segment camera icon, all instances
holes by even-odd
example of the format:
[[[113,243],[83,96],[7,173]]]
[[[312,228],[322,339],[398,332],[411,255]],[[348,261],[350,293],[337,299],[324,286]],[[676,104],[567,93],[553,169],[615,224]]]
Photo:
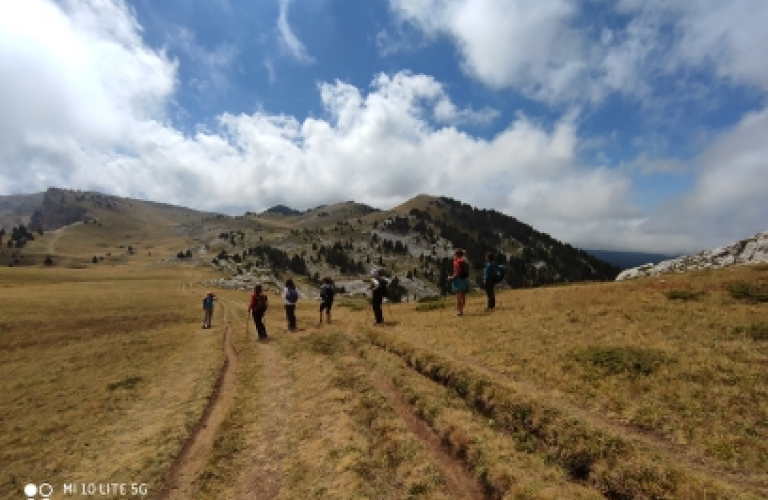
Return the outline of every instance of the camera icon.
[[[49,499],[53,493],[53,488],[50,484],[46,483],[42,483],[38,485],[30,483],[24,487],[24,492],[28,500],[37,500],[38,496],[42,500]]]

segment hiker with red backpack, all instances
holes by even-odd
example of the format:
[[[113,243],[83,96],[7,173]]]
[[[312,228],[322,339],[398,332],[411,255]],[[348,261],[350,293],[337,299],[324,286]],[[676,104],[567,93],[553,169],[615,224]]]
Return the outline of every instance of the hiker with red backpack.
[[[503,281],[504,277],[504,266],[496,262],[495,261],[495,256],[493,252],[488,252],[486,255],[486,264],[483,275],[484,286],[487,298],[487,311],[491,311],[496,307],[495,290],[495,285]]]
[[[452,292],[456,294],[456,315],[461,317],[464,313],[464,309],[466,301],[466,294],[469,290],[469,264],[465,257],[465,252],[461,249],[455,251],[455,257],[453,261],[453,274],[447,278],[451,284]]]
[[[299,296],[295,285],[292,279],[286,279],[285,286],[283,293],[287,324],[288,331],[297,331],[295,311]]]
[[[259,340],[266,340],[268,337],[266,329],[263,320],[268,304],[268,296],[263,292],[263,288],[261,284],[256,284],[254,287],[249,306],[247,311],[251,314],[257,330]]]

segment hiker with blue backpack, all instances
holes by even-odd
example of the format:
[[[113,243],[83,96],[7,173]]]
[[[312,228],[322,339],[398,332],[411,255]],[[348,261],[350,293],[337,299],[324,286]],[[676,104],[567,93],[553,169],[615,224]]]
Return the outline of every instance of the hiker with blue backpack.
[[[465,256],[465,252],[461,249],[455,250],[455,257],[453,261],[453,274],[447,278],[451,284],[451,291],[456,294],[456,315],[461,317],[464,313],[464,309],[466,301],[466,294],[469,290],[469,264]]]
[[[288,330],[293,331],[297,330],[295,313],[296,305],[299,297],[297,289],[292,279],[286,279],[285,286],[283,293]]]
[[[216,297],[211,291],[207,291],[205,298],[203,300],[203,304],[204,316],[201,329],[211,329],[211,323],[214,310],[214,304]]]
[[[495,285],[503,281],[504,277],[504,266],[495,262],[495,256],[493,252],[488,252],[486,255],[486,265],[484,269],[483,279],[485,291],[487,298],[487,311],[491,311],[496,307],[495,290]]]
[[[319,321],[322,325],[323,319],[323,311],[326,310],[327,323],[331,324],[331,310],[335,294],[335,289],[333,281],[330,277],[325,277],[321,286],[320,293],[321,302],[319,312],[320,316]]]

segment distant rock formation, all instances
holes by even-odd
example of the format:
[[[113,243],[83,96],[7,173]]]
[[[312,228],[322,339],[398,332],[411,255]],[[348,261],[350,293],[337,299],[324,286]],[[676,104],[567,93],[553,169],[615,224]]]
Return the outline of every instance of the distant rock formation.
[[[29,222],[29,228],[32,230],[52,231],[76,222],[82,221],[88,211],[80,206],[71,203],[72,192],[67,190],[56,188],[49,188],[45,193],[42,205],[32,215]]]
[[[768,231],[764,231],[750,238],[726,246],[713,249],[691,256],[682,256],[674,259],[663,261],[656,265],[648,264],[623,271],[617,276],[616,281],[672,273],[677,273],[705,269],[714,269],[741,264],[764,263],[768,262]]]

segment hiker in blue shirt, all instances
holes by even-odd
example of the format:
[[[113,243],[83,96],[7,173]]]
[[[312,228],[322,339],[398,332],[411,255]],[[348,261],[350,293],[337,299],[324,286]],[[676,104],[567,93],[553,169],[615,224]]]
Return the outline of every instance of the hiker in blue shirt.
[[[214,306],[214,302],[216,299],[215,295],[211,291],[207,291],[206,296],[203,300],[204,317],[201,329],[207,329],[211,328],[211,322],[213,314]]]
[[[487,311],[491,311],[496,307],[495,290],[495,285],[503,280],[503,267],[495,262],[495,256],[493,252],[488,252],[486,255],[486,264],[483,275],[484,287],[487,298]]]

